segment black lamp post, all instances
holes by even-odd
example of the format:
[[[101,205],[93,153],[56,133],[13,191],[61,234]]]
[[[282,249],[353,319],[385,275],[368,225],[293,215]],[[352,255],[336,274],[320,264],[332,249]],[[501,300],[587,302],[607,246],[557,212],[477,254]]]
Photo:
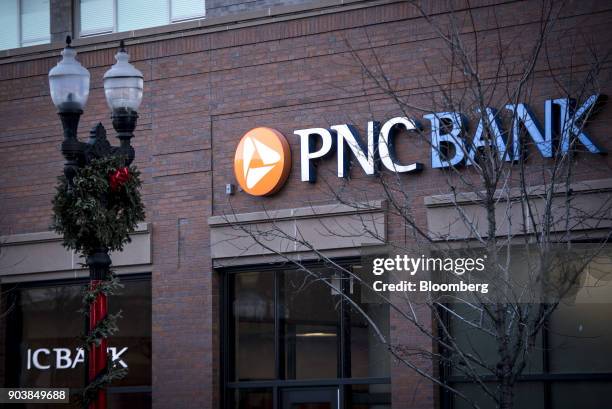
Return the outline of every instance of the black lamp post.
[[[138,117],[137,112],[142,100],[143,90],[143,74],[128,62],[129,56],[126,52],[122,40],[119,51],[115,57],[117,61],[104,75],[104,89],[107,102],[112,111],[112,122],[120,142],[119,146],[111,146],[106,137],[106,131],[100,122],[93,127],[88,142],[79,141],[77,134],[79,120],[87,101],[89,93],[90,73],[75,59],[76,51],[71,45],[71,39],[69,35],[66,40],[66,46],[62,52],[62,59],[49,73],[50,94],[61,119],[64,132],[64,139],[61,146],[62,153],[65,158],[64,173],[68,182],[68,190],[73,186],[73,180],[79,168],[89,164],[91,160],[116,155],[124,157],[126,167],[133,161],[135,154],[131,141]],[[85,255],[90,274],[90,288],[95,288],[102,281],[108,278],[111,261],[107,248],[101,245],[96,251]],[[98,345],[92,345],[88,355],[88,376],[90,383],[106,371],[107,361],[107,343],[105,339]],[[90,307],[89,327],[90,331],[107,316],[107,300],[105,294],[99,294]],[[90,409],[106,409],[106,395],[104,390],[100,390],[97,397],[90,405]]]

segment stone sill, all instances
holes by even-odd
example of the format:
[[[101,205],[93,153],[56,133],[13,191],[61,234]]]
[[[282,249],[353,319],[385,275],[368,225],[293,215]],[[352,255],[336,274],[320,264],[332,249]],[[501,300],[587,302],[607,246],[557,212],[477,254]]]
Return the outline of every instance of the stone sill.
[[[7,246],[24,244],[25,243],[29,244],[62,241],[62,237],[53,231],[43,231],[41,232],[27,233],[10,235],[0,236],[0,243],[3,247]],[[136,229],[131,235],[146,234],[151,232],[150,223],[139,223]]]
[[[386,204],[385,200],[378,200],[362,203],[355,203],[351,205],[341,204],[320,205],[288,209],[284,209],[246,213],[233,214],[214,216],[208,217],[208,222],[209,226],[227,226],[235,224],[249,224],[254,223],[307,218],[369,213],[374,212],[379,212],[385,208]]]
[[[477,204],[481,202],[476,192],[468,192],[466,193],[457,193],[457,195],[450,194],[436,195],[429,196],[424,198],[424,203],[427,208],[450,206],[457,204]],[[573,194],[585,194],[612,191],[612,179],[601,179],[597,180],[576,182],[571,184],[570,188]],[[513,188],[506,192],[500,192],[496,197],[501,201],[508,200],[521,200],[521,190],[518,188]],[[527,186],[527,194],[531,197],[536,197],[546,193],[548,187],[544,185]],[[560,196],[565,194],[565,190],[564,185],[557,185],[555,188],[555,196]]]

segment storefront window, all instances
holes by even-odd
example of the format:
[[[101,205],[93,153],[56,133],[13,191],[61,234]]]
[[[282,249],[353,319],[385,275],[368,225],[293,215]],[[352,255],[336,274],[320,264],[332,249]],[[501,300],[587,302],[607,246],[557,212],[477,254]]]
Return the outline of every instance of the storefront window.
[[[550,350],[550,372],[555,373],[588,373],[592,372],[607,373],[612,373],[612,327],[610,321],[612,314],[612,305],[601,303],[596,304],[588,303],[589,304],[560,305],[551,318],[548,327]],[[612,300],[612,294],[610,294],[608,300]]]
[[[345,407],[349,409],[391,409],[391,389],[389,384],[373,384],[371,385],[351,385],[345,390],[346,402]]]
[[[551,385],[551,403],[550,407],[557,409],[569,409],[582,408],[591,409],[589,408],[597,409],[608,406],[610,391],[612,388],[612,382],[606,382],[589,380],[591,381],[575,381],[570,383],[566,382],[553,382]]]
[[[274,276],[269,274],[253,272],[242,274],[235,276],[235,297],[232,304],[234,319],[234,345],[236,368],[236,380],[251,380],[274,379],[274,370]]]
[[[344,291],[349,296],[353,303],[344,302],[348,306],[345,310],[345,334],[350,341],[350,367],[345,369],[350,371],[350,376],[354,378],[372,378],[389,376],[390,370],[390,361],[386,345],[378,340],[376,328],[388,339],[389,329],[389,305],[373,293],[370,283],[365,282],[361,284],[355,279],[349,279],[344,282]],[[354,274],[358,277],[365,278],[358,269],[353,269]],[[367,320],[362,311],[368,316]]]
[[[544,401],[545,391],[543,383],[537,382],[521,382],[514,388],[514,408],[537,409],[546,409]],[[456,397],[453,403],[452,409],[463,409],[474,408],[474,404],[481,408],[494,408],[498,407],[492,401],[490,397],[483,391],[481,387],[472,383],[466,383],[455,385],[457,390],[462,393],[468,398],[467,400]],[[491,391],[495,392],[496,384],[489,383],[487,385]],[[557,408],[556,405],[551,407]]]
[[[235,409],[245,408],[256,409],[273,409],[273,392],[272,388],[259,388],[257,389],[239,389],[235,390],[233,396],[232,395],[233,401],[230,408]]]
[[[22,284],[3,287],[4,302],[9,311],[5,318],[4,327],[5,338],[3,370],[5,387],[52,387],[83,388],[85,379],[84,352],[79,339],[85,328],[85,320],[80,312],[83,281],[47,284]],[[132,408],[149,407],[151,399],[151,287],[149,277],[140,276],[122,278],[123,287],[109,299],[109,313],[121,311],[122,317],[118,322],[119,332],[109,340],[109,354],[119,366],[128,368],[128,376],[113,384],[109,391],[109,400],[114,408]],[[42,409],[45,405],[35,404],[35,408]]]
[[[340,332],[339,311],[339,296],[333,292],[332,288],[322,280],[307,279],[303,272],[289,271],[282,275],[283,283],[281,297],[283,301],[283,329],[285,342],[286,368],[286,379],[336,378],[338,374],[338,345]]]
[[[226,363],[221,366],[230,369],[225,378],[227,403],[229,408],[285,408],[335,407],[340,400],[346,408],[387,409],[390,402],[389,386],[390,358],[385,346],[376,335],[371,323],[375,323],[381,333],[387,338],[389,330],[389,305],[369,300],[359,282],[348,273],[322,268],[312,268],[307,272],[289,269],[249,272],[229,272],[224,276],[227,290],[226,312],[227,322],[224,346]],[[346,379],[359,379],[359,385],[347,385]],[[370,319],[365,318],[359,310],[364,311]]]
[[[527,366],[523,372],[524,378],[519,378],[515,388],[515,407],[534,409],[547,407],[596,409],[601,407],[602,403],[607,401],[607,392],[612,386],[612,360],[612,330],[609,325],[604,325],[612,314],[612,303],[577,303],[573,305],[561,304],[548,321],[544,330],[535,341],[535,346],[530,354]],[[495,342],[491,337],[461,323],[459,319],[450,319],[450,327],[455,339],[464,352],[477,353],[489,362],[495,362]],[[494,408],[495,404],[478,385],[468,380],[459,368],[453,368],[449,373],[454,387],[484,408]],[[473,407],[470,403],[455,396],[453,400],[453,408]],[[481,369],[482,380],[487,380],[487,373]],[[491,389],[495,391],[496,383],[487,382]]]
[[[488,333],[474,328],[473,326],[465,324],[461,319],[450,317],[449,324],[451,332],[457,343],[462,346],[466,352],[478,353],[478,357],[485,362],[495,362],[498,356],[498,348],[496,340]],[[542,372],[543,364],[543,355],[542,340],[540,333],[534,343],[539,346],[532,349],[528,357],[523,373],[528,374],[536,374]],[[459,316],[470,322],[489,322],[487,316],[478,308],[466,304],[458,303],[452,305],[453,311]],[[454,365],[450,368],[450,374],[454,376],[460,376],[465,375],[465,368],[460,365]],[[471,369],[480,375],[485,376],[490,373],[487,369],[475,364]]]
[[[545,298],[533,298],[531,303],[520,304],[512,302],[508,311],[518,311],[525,326],[517,319],[509,320],[506,329],[510,337],[524,336],[529,343],[528,351],[522,350],[512,368],[516,371],[524,358],[525,367],[516,379],[513,389],[514,406],[528,409],[578,407],[585,409],[599,408],[608,400],[604,390],[612,388],[612,328],[608,323],[612,314],[612,290],[609,259],[603,254],[592,260],[591,243],[574,245],[575,252],[567,259],[566,249],[560,249],[563,256],[558,262],[552,259],[545,280],[535,281],[532,276],[534,259],[530,259],[528,249],[520,247],[512,248],[510,270],[513,282],[529,284],[532,294],[547,293]],[[486,365],[465,365],[464,360],[455,354],[441,350],[449,359],[443,361],[442,373],[448,383],[467,397],[468,401],[448,392],[442,393],[445,408],[457,408],[472,407],[474,402],[484,409],[497,407],[492,396],[486,393],[473,376],[474,371],[493,396],[499,392],[495,370],[499,357],[500,340],[496,337],[495,304],[483,304],[482,300],[459,297],[439,310],[454,342],[462,353],[477,358]],[[585,256],[589,258],[584,272],[578,281],[580,285],[573,286],[561,299],[555,297],[554,286],[571,282],[564,275],[568,263],[575,259],[579,269],[584,267]],[[544,318],[543,326],[534,334],[526,331],[542,319],[539,301],[558,301],[555,310]]]

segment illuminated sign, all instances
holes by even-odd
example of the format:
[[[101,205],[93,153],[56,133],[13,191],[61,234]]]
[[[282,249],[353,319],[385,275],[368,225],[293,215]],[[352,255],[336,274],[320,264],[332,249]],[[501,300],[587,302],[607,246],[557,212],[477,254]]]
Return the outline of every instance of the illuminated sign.
[[[236,179],[244,191],[255,196],[264,196],[272,194],[282,187],[289,173],[291,165],[291,153],[285,137],[279,132],[270,128],[259,127],[251,130],[244,135],[237,148],[234,160],[234,168]]]
[[[556,148],[562,153],[568,152],[574,136],[590,153],[604,153],[603,149],[596,145],[582,127],[585,120],[604,98],[597,94],[591,96],[577,109],[572,99],[555,99],[544,101],[545,115],[543,128],[525,103],[505,105],[505,110],[512,113],[513,121],[510,132],[505,132],[501,124],[499,114],[492,108],[485,108],[468,145],[466,137],[466,120],[464,115],[458,112],[442,112],[427,114],[422,117],[430,122],[431,167],[439,169],[460,165],[470,166],[475,163],[478,150],[491,143],[501,160],[509,162],[519,160],[521,151],[520,138],[521,129],[529,137],[544,158],[552,158]],[[382,124],[371,120],[366,125],[367,133],[364,139],[353,125],[346,124],[334,125],[329,128],[312,128],[295,130],[294,134],[300,137],[300,162],[301,180],[305,182],[316,182],[315,162],[336,152],[338,177],[348,177],[351,155],[367,175],[375,175],[381,167],[396,173],[414,173],[425,169],[422,162],[398,163],[394,141],[399,131],[420,132],[424,130],[418,121],[404,117],[395,117]],[[236,177],[241,187],[249,194],[259,196],[272,194],[282,187],[290,169],[290,151],[286,140],[278,131],[268,128],[254,128],[243,137],[237,149],[234,164]]]

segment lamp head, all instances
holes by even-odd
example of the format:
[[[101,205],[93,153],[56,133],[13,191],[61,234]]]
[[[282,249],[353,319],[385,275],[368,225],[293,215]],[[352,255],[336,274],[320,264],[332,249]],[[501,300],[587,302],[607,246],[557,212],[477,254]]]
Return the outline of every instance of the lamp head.
[[[61,54],[62,58],[57,65],[50,70],[48,75],[49,79],[50,94],[54,104],[60,112],[75,112],[82,111],[86,104],[89,95],[90,73],[76,59],[76,51],[71,45],[71,37],[67,35],[66,42],[66,46]]]
[[[141,103],[143,94],[143,73],[129,63],[129,54],[125,51],[123,39],[120,44],[119,52],[115,56],[116,62],[104,75],[103,79],[106,99],[109,106],[113,111],[118,110],[137,111]]]

